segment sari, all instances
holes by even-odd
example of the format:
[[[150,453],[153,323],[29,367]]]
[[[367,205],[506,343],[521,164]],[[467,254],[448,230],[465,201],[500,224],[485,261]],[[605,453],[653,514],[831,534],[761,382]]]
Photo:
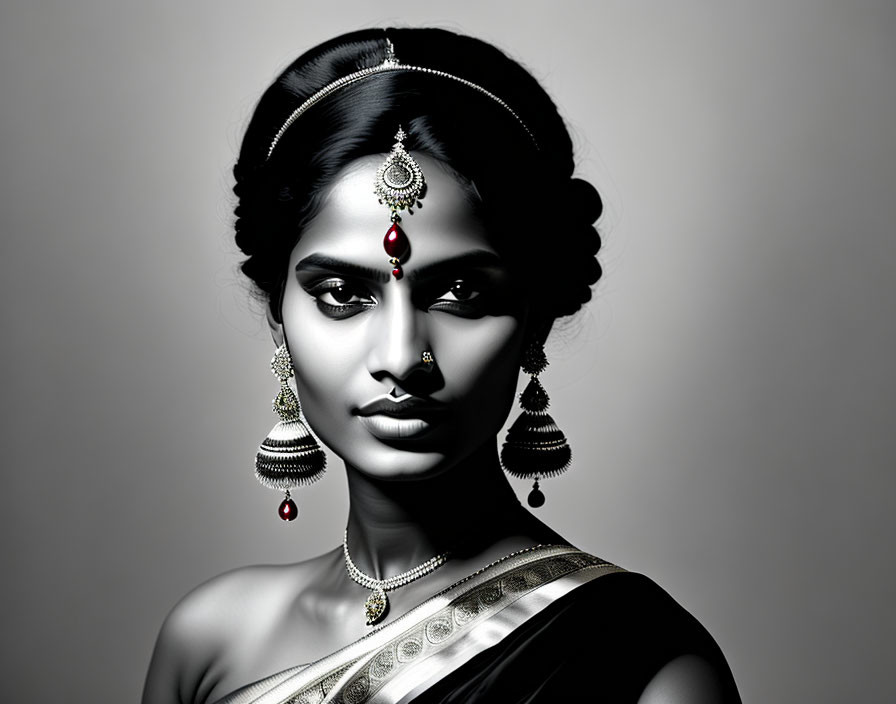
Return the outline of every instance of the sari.
[[[650,580],[569,546],[540,546],[507,556],[460,581],[391,622],[376,629],[342,649],[308,665],[297,666],[248,685],[220,699],[217,704],[371,704],[475,702],[552,702],[570,696],[591,701],[635,701],[650,677],[676,654],[694,652],[720,664],[731,675],[716,645],[698,623]],[[646,617],[656,636],[645,640],[625,636],[644,630],[636,623]]]

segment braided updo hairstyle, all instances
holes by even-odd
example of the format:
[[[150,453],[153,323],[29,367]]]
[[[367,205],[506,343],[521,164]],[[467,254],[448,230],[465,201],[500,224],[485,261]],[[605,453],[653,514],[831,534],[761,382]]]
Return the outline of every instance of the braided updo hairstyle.
[[[311,49],[290,65],[264,93],[248,126],[235,169],[236,243],[248,257],[240,267],[267,299],[273,315],[278,319],[289,257],[304,228],[319,210],[327,187],[347,164],[365,155],[388,153],[399,125],[405,130],[407,151],[427,154],[450,165],[476,190],[482,215],[495,246],[528,296],[533,314],[548,325],[556,318],[574,313],[591,298],[591,287],[602,273],[596,258],[601,240],[593,224],[602,212],[601,198],[589,183],[572,177],[574,166],[571,138],[553,102],[528,72],[496,48],[479,40],[437,28],[367,29],[346,34]],[[436,69],[470,81],[500,97],[526,124],[531,136],[510,111],[475,89],[444,77],[408,71],[378,73],[333,92],[307,110],[287,129],[268,159],[270,145],[288,117],[304,100],[329,83],[360,69],[380,64],[387,55],[387,37],[393,43],[397,59],[404,64]]]

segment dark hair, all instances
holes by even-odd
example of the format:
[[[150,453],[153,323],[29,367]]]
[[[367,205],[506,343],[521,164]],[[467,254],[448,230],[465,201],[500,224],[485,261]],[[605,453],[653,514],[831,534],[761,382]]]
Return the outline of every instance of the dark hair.
[[[591,296],[591,287],[602,274],[595,256],[601,241],[593,224],[603,211],[599,194],[588,182],[572,177],[574,164],[571,140],[552,100],[526,70],[494,47],[479,40],[438,28],[367,29],[343,35],[309,50],[290,65],[264,93],[249,124],[235,169],[236,243],[248,257],[240,268],[269,300],[273,315],[278,316],[289,256],[304,227],[318,211],[326,188],[346,165],[361,156],[388,152],[399,124],[408,135],[405,147],[444,161],[472,183],[481,198],[482,213],[495,244],[529,295],[535,315],[546,323],[576,312]],[[307,110],[284,134],[269,159],[268,150],[287,118],[309,96],[345,75],[383,62],[389,37],[401,64],[429,67],[471,81],[501,98],[527,126],[531,136],[510,111],[485,94],[455,80],[413,71],[393,71],[375,74],[333,92]]]

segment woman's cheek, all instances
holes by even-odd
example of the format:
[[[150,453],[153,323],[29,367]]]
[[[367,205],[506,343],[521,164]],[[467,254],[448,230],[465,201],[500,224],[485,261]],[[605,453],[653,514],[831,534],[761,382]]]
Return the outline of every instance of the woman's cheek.
[[[475,374],[494,367],[516,366],[519,354],[522,332],[519,320],[513,316],[487,316],[475,320],[453,317],[440,322],[440,328],[432,340],[435,353],[440,364]]]
[[[512,401],[519,373],[518,362],[521,353],[522,329],[517,318],[510,316],[484,317],[474,321],[457,319],[443,326],[437,340],[433,340],[433,348],[445,379],[449,396],[458,400],[467,411],[497,416],[505,415]]]

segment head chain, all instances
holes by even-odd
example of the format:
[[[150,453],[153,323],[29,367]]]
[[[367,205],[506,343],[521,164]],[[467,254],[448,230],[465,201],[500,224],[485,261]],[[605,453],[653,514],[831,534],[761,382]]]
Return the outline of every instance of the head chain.
[[[502,99],[482,86],[450,73],[430,68],[400,63],[396,57],[392,41],[387,38],[387,49],[386,56],[380,64],[355,71],[328,84],[310,96],[297,108],[292,112],[278,131],[269,146],[265,161],[269,160],[275,148],[288,129],[303,113],[329,95],[346,86],[377,74],[395,71],[409,71],[444,77],[455,81],[483,94],[505,109],[521,126],[538,150],[538,144],[532,132],[519,115]]]

